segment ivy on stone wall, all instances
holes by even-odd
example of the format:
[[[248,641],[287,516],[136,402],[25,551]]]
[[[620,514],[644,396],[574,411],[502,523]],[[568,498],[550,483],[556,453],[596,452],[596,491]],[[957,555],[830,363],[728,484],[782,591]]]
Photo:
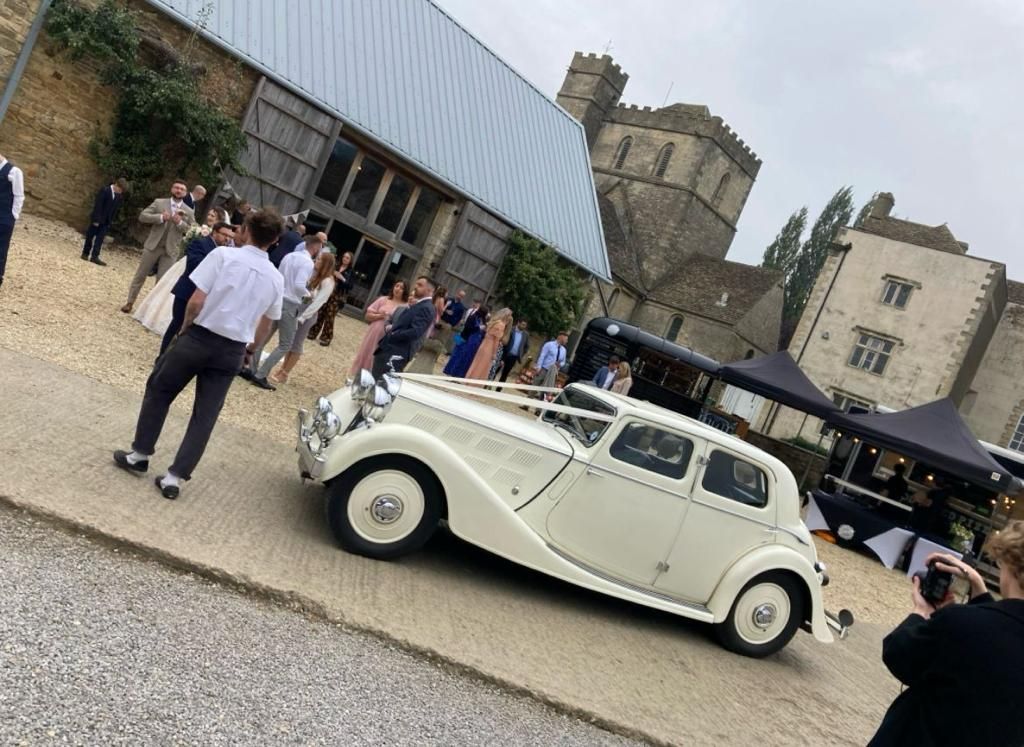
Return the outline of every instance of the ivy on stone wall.
[[[109,134],[100,131],[89,144],[92,158],[111,179],[123,175],[131,181],[149,183],[157,179],[192,173],[207,183],[217,183],[222,168],[229,167],[241,172],[238,159],[247,143],[239,123],[201,95],[202,70],[188,64],[188,54],[161,44],[147,43],[137,25],[137,13],[115,0],[104,0],[91,7],[72,0],[55,0],[47,16],[47,34],[74,59],[88,61],[98,66],[102,82],[116,93],[115,117]],[[105,102],[96,102],[97,108],[105,108]]]
[[[498,279],[497,294],[507,306],[513,310],[517,318],[529,319],[531,329],[547,336],[552,336],[560,331],[568,331],[579,318],[586,295],[587,284],[576,269],[558,256],[550,247],[517,231],[511,235]]]

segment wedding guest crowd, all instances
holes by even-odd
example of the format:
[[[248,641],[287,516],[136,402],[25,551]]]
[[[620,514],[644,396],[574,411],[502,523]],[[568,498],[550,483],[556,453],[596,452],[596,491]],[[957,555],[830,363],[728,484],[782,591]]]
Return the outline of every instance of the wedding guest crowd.
[[[316,321],[307,334],[309,340],[316,340],[319,336],[319,344],[325,347],[329,346],[333,339],[335,317],[339,309],[344,308],[349,293],[354,285],[353,272],[353,256],[351,252],[344,252],[334,273],[335,285],[332,295],[321,309]]]
[[[402,371],[411,359],[418,344],[422,341],[431,325],[436,321],[437,313],[433,300],[433,295],[436,288],[434,281],[424,275],[416,279],[413,291],[416,299],[393,317],[393,322],[385,326],[385,332],[374,352],[372,374],[378,379],[389,370]]]
[[[364,319],[369,323],[349,372],[352,379],[363,369],[372,370],[374,352],[384,334],[388,322],[395,313],[407,305],[409,298],[409,292],[405,281],[398,280],[392,287],[389,295],[381,296],[368,306],[364,314]]]
[[[290,374],[303,354],[303,347],[308,331],[316,321],[318,313],[332,295],[336,284],[334,277],[335,257],[329,252],[321,251],[316,260],[313,274],[308,283],[308,290],[313,294],[311,298],[303,307],[298,317],[298,326],[292,344],[279,368],[268,376],[268,380],[277,385],[287,383]]]
[[[185,265],[180,276],[171,291],[173,297],[172,316],[161,342],[160,354],[164,353],[181,328],[185,317],[186,306],[196,287],[190,276],[215,248],[230,245],[234,236],[232,228],[228,223],[218,222],[212,226],[212,233],[208,236],[197,238],[191,241],[186,248]]]

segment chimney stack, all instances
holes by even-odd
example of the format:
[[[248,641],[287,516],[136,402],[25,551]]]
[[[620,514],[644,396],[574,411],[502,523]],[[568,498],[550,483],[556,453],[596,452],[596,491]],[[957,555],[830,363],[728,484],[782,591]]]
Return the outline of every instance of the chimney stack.
[[[888,192],[882,192],[877,194],[873,202],[872,208],[870,213],[872,217],[881,218],[885,218],[889,217],[894,206],[894,196]]]

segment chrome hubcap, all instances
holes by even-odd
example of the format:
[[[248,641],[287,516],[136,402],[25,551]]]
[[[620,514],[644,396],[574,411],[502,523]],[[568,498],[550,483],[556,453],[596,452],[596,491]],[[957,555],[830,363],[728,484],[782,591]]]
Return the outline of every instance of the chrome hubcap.
[[[401,501],[397,496],[391,495],[381,495],[374,499],[370,508],[373,518],[377,521],[383,524],[390,524],[398,520],[401,516],[403,512],[403,506]]]
[[[765,603],[758,606],[754,609],[753,616],[753,622],[759,628],[766,629],[772,625],[776,618],[777,614],[777,610],[773,605]]]

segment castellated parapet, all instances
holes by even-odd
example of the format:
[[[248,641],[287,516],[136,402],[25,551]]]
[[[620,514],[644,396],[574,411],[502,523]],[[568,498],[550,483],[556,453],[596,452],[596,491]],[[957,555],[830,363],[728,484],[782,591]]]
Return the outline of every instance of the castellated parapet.
[[[712,116],[705,105],[677,104],[657,109],[620,104],[606,114],[608,121],[644,128],[688,134],[713,139],[752,179],[757,176],[762,163],[753,150],[719,116]]]
[[[629,78],[628,74],[622,71],[619,65],[607,54],[599,56],[594,53],[585,54],[577,50],[569,67],[571,72],[601,76],[621,95]]]

